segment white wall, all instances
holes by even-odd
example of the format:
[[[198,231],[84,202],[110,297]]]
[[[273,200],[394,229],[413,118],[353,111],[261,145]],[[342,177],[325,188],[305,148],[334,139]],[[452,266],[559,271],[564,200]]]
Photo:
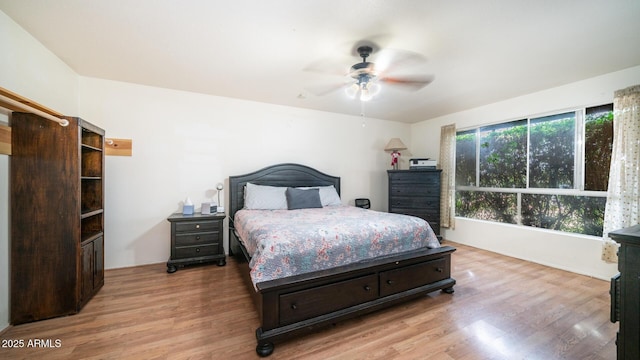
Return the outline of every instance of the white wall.
[[[390,156],[382,150],[391,137],[400,137],[410,146],[410,125],[370,118],[363,121],[359,116],[348,116],[137,85],[93,78],[80,77],[80,113],[83,118],[105,129],[108,137],[133,139],[133,157],[108,156],[106,160],[105,238],[106,268],[113,268],[168,261],[170,253],[170,227],[166,219],[170,214],[181,210],[181,203],[188,195],[197,207],[211,197],[216,198],[215,185],[219,182],[225,183],[225,194],[229,176],[250,172],[272,164],[290,162],[301,163],[342,178],[341,190],[343,202],[353,204],[354,198],[370,197],[374,209],[387,210],[387,188],[386,171],[389,167]],[[225,231],[225,247],[229,237]]]
[[[443,235],[446,239],[515,257],[607,280],[618,271],[615,264],[606,264],[600,260],[601,239],[587,236],[575,235],[520,226],[501,224],[460,218],[456,218],[455,230],[444,230]],[[411,141],[414,151],[437,158],[439,151],[440,126],[455,123],[458,129],[507,120],[516,119],[537,114],[577,107],[603,104],[613,102],[613,91],[633,85],[640,84],[640,66],[563,86],[465,111],[440,117],[412,125]]]
[[[0,47],[2,51],[0,58],[0,86],[35,101],[61,113],[73,115],[77,113],[78,89],[78,77],[70,68],[0,10]],[[9,200],[8,185],[9,157],[5,155],[0,155],[0,331],[9,324],[9,262],[8,258],[9,246]],[[0,123],[7,124],[7,117],[4,111],[0,116]]]

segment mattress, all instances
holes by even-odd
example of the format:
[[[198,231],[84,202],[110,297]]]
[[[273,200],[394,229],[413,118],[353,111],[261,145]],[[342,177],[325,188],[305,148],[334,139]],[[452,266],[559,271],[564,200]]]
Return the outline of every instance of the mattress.
[[[437,237],[427,222],[420,218],[400,214],[381,212],[344,205],[294,210],[240,210],[235,213],[234,222],[237,235],[251,256],[249,264],[251,278],[254,286],[261,282],[317,271],[423,248],[435,248],[440,247]]]

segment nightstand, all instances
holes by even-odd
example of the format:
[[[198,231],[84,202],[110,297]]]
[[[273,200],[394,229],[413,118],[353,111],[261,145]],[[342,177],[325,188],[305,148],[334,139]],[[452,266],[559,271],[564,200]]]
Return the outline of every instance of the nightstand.
[[[224,213],[184,215],[180,213],[176,213],[167,218],[171,225],[171,256],[167,263],[167,272],[172,273],[176,271],[179,266],[217,261],[217,266],[224,266],[226,262],[223,244],[223,221],[226,216]]]

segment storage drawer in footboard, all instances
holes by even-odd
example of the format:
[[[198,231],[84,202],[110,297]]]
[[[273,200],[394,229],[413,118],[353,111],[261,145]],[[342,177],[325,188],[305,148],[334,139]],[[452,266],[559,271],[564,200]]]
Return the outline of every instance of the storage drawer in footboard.
[[[383,297],[446,279],[450,277],[450,268],[447,262],[451,258],[447,257],[424,262],[400,268],[382,272],[380,274],[380,296]]]
[[[300,321],[376,299],[378,295],[378,276],[374,274],[338,282],[315,288],[303,290],[281,295],[279,296],[280,326],[285,325]]]

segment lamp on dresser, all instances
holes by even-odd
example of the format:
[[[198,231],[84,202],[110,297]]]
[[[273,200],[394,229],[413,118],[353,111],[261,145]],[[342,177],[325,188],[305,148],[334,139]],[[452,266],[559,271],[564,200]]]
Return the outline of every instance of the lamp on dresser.
[[[385,151],[391,152],[391,165],[393,168],[393,170],[398,170],[398,166],[399,158],[401,154],[399,151],[407,149],[406,145],[398,138],[392,138],[385,147]]]

